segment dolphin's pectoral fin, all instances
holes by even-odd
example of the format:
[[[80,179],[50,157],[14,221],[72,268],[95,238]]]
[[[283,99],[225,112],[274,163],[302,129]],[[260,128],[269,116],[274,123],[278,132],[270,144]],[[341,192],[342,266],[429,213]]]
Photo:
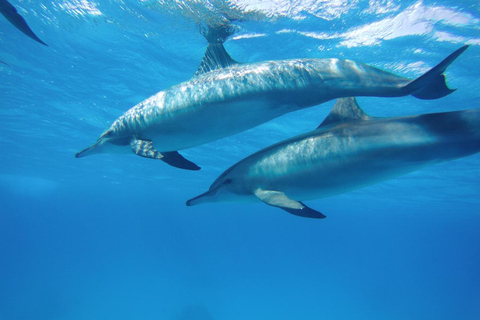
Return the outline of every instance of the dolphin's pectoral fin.
[[[152,141],[148,140],[133,139],[130,143],[130,146],[133,152],[138,155],[144,157],[152,159],[162,159],[163,155],[154,148],[153,143]]]
[[[293,200],[287,197],[284,192],[269,190],[257,189],[255,192],[256,197],[260,200],[268,205],[280,208],[294,215],[304,217],[322,219],[326,217],[322,213],[310,208],[301,202]]]
[[[163,152],[162,155],[164,156],[161,160],[172,166],[183,169],[188,170],[200,170],[201,168],[194,163],[186,159],[176,151],[172,151],[174,152]]]
[[[171,152],[164,152],[162,153],[156,150],[153,145],[153,142],[149,140],[133,139],[130,144],[132,151],[136,154],[143,157],[153,159],[157,159],[161,160],[170,165],[179,168],[189,170],[200,170],[200,167],[185,158],[175,151]]]

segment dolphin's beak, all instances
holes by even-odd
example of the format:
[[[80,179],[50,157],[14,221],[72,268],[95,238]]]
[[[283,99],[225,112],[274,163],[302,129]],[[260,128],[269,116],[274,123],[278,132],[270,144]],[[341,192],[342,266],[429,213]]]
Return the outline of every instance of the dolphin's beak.
[[[96,148],[99,144],[98,142],[93,145],[75,154],[75,157],[78,158],[84,157],[89,155],[92,154],[99,153],[97,149]]]
[[[96,154],[102,153],[102,148],[103,150],[105,143],[109,140],[106,140],[103,136],[99,138],[96,143],[85,149],[75,154],[76,159],[77,158],[80,158],[91,155]]]
[[[213,197],[217,194],[218,188],[216,189],[210,190],[202,194],[187,201],[186,204],[188,206],[192,206],[204,203],[213,202],[215,201]]]

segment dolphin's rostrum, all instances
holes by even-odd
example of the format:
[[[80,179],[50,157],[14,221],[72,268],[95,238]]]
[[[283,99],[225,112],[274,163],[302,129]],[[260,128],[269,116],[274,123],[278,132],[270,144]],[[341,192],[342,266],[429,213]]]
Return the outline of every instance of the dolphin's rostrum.
[[[377,183],[414,171],[426,166],[467,156],[480,152],[480,109],[390,118],[373,118],[364,113],[353,98],[342,98],[337,101],[330,114],[316,130],[284,141],[264,149],[238,162],[217,178],[206,193],[187,201],[188,206],[218,201],[255,202],[260,201],[299,216],[315,218],[325,218],[323,214],[308,207],[301,201],[323,198]]]
[[[190,80],[160,92],[129,110],[115,121],[101,136],[94,145],[76,154],[78,158],[97,153],[131,152],[144,157],[163,160],[171,165],[185,169],[196,170],[197,166],[179,155],[177,151],[217,140],[246,130],[259,125],[286,113],[314,106],[339,97],[360,96],[397,97],[411,95],[421,99],[436,99],[449,94],[453,91],[446,86],[443,72],[468,46],[460,48],[427,73],[413,81],[367,65],[349,60],[329,59],[299,59],[261,62],[248,64],[239,64],[230,57],[221,43],[210,43],[203,60],[195,76]]]

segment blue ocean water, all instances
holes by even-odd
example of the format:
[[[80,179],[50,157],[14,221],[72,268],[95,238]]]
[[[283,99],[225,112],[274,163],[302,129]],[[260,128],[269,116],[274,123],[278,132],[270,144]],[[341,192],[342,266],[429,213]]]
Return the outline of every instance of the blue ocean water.
[[[360,105],[372,116],[393,116],[457,110],[480,107],[480,6],[477,0],[420,1],[416,0],[324,1],[247,1],[62,0],[58,1],[10,0],[39,37],[50,46],[44,47],[21,33],[0,15],[0,60],[9,63],[0,65],[0,320],[35,319],[164,319],[168,320],[269,319],[480,319],[480,154],[424,169],[397,179],[349,193],[307,203],[329,216],[323,220],[302,219],[262,204],[210,204],[187,208],[184,201],[205,191],[219,174],[232,164],[263,147],[316,127],[329,112],[333,102],[290,114],[243,133],[181,152],[203,168],[197,172],[185,171],[132,155],[100,155],[78,159],[73,154],[94,142],[107,126],[130,107],[163,89],[189,79],[199,65],[207,43],[198,31],[198,21],[236,17],[237,33],[224,44],[233,59],[244,62],[305,57],[354,59],[414,79],[465,43],[471,46],[447,71],[448,85],[459,90],[444,98],[427,102],[413,98],[358,98]]]

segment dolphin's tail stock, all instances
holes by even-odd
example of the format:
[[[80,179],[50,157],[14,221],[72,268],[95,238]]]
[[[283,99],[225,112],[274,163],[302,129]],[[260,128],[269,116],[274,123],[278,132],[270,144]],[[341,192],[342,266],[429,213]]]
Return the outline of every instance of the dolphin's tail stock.
[[[465,45],[454,52],[436,66],[423,75],[409,83],[402,89],[406,91],[406,94],[410,94],[417,98],[428,100],[441,98],[457,90],[448,88],[444,74],[443,74],[450,64],[458,58],[469,46]]]

